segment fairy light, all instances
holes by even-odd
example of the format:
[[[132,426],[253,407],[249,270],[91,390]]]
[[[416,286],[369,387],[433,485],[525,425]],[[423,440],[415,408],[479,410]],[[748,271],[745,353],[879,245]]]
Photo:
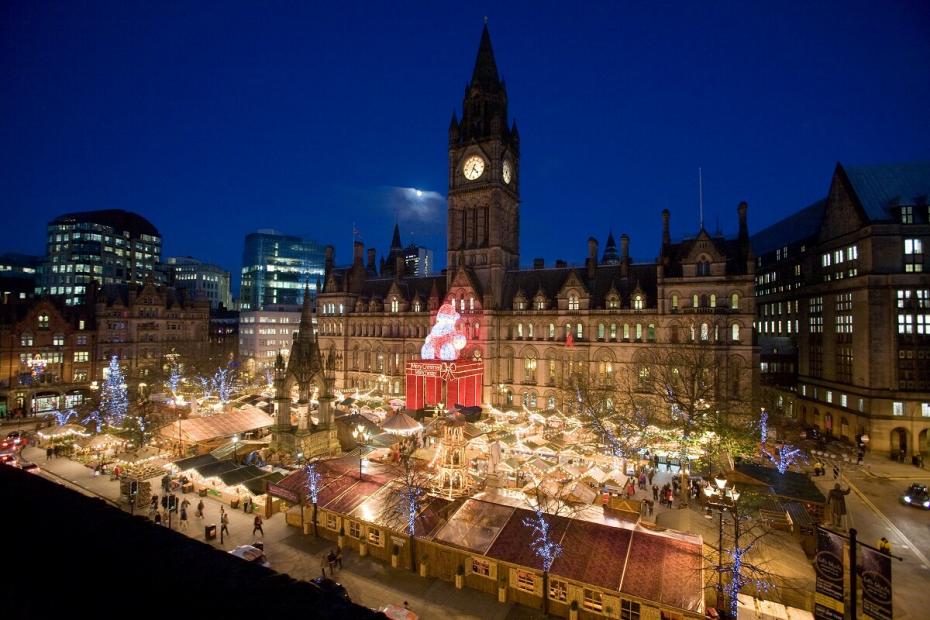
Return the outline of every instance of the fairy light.
[[[316,462],[312,462],[305,466],[306,484],[307,492],[312,504],[317,504],[320,490],[321,476],[316,467]]]
[[[550,525],[546,518],[545,514],[540,507],[536,507],[533,518],[528,517],[524,518],[523,524],[533,530],[534,536],[531,547],[535,554],[542,560],[544,572],[548,573],[553,563],[562,553],[562,546],[550,539]]]

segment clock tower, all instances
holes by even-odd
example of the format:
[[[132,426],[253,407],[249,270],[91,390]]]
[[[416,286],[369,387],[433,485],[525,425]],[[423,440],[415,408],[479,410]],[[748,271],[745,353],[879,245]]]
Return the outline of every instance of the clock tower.
[[[488,30],[485,23],[471,80],[465,90],[461,122],[454,113],[449,128],[449,178],[447,240],[447,264],[450,284],[461,267],[470,270],[480,286],[485,308],[500,308],[502,287],[505,271],[519,268],[519,137],[515,122],[508,128],[507,96],[504,82],[499,77]]]

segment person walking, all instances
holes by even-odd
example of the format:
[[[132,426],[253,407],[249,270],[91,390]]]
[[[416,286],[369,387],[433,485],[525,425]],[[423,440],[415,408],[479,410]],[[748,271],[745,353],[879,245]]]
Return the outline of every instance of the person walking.
[[[221,508],[221,534],[226,534],[224,535],[229,536],[229,532],[228,528],[229,518],[227,513]]]
[[[255,535],[256,531],[260,532],[262,536],[264,536],[263,527],[262,528],[263,523],[261,515],[256,514],[253,522],[253,528],[252,535]]]
[[[181,503],[181,508],[186,510],[190,505],[190,501],[185,497]]]
[[[47,446],[46,453],[47,461],[51,460],[53,453],[53,449],[50,445],[48,448]]]
[[[330,570],[330,574],[333,575],[335,571],[336,563],[336,556],[335,552],[331,550],[327,556],[327,560]]]
[[[202,500],[202,498],[198,503],[196,510],[196,515],[201,521],[204,517],[204,504]]]
[[[336,560],[338,568],[341,570],[343,566],[342,563],[343,558],[342,549],[338,547],[337,546],[336,553]]]
[[[891,547],[890,543],[884,535],[878,542],[878,550],[882,553],[887,555],[891,555]]]
[[[652,492],[654,502],[659,500],[659,487],[653,483],[652,488]]]
[[[650,468],[648,474],[648,481],[649,485],[652,485],[655,474],[655,470],[654,468]]]
[[[188,516],[186,507],[182,506],[180,513],[180,521],[179,530],[188,530],[189,528],[188,520]]]
[[[161,513],[156,510],[154,516],[154,522],[157,526],[162,524],[162,520]]]
[[[326,555],[322,555],[324,556],[321,556],[321,564],[320,564],[322,575],[325,580],[326,576],[326,568],[328,563]]]

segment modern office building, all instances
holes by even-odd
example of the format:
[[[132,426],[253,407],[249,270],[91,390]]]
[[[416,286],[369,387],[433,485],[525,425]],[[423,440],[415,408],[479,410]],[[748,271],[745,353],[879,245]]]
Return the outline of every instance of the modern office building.
[[[190,256],[186,257],[168,257],[165,262],[168,284],[179,289],[184,289],[194,298],[204,298],[209,300],[212,310],[222,306],[228,309],[232,309],[232,300],[230,288],[230,273],[216,265],[203,262]]]
[[[64,214],[49,222],[47,229],[47,250],[36,292],[40,294],[62,297],[67,305],[77,305],[83,302],[89,284],[92,280],[102,285],[141,285],[150,276],[159,282],[159,273],[156,267],[160,260],[162,248],[162,235],[147,219],[135,213],[117,209]]]
[[[830,435],[852,441],[868,434],[870,449],[908,459],[917,453],[930,454],[930,284],[927,246],[930,242],[930,162],[856,167],[837,165],[826,197],[756,234],[751,243],[758,252],[756,269],[757,329],[760,336],[762,381],[778,387],[796,417]]]
[[[304,284],[309,284],[311,295],[315,295],[317,282],[324,274],[324,249],[313,240],[283,234],[274,230],[264,229],[246,235],[243,256],[242,277],[240,293],[240,309],[244,311],[256,311],[271,305],[293,305],[298,307],[303,303]]]
[[[432,250],[415,244],[410,244],[404,250],[404,259],[406,266],[406,272],[415,277],[426,277],[432,275],[434,262]]]
[[[283,306],[269,306],[262,310],[250,311],[243,310],[239,314],[239,357],[246,372],[253,375],[273,366],[279,352],[287,361],[293,341],[294,334],[298,332],[300,323],[301,307],[293,305]]]
[[[31,298],[36,290],[38,273],[44,257],[14,253],[7,253],[0,256],[0,304],[6,304]]]

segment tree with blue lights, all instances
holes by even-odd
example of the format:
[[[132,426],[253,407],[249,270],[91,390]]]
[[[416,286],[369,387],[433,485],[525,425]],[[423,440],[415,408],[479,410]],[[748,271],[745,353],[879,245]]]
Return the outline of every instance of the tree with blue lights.
[[[129,408],[128,389],[124,375],[120,367],[118,356],[113,355],[110,361],[107,376],[101,388],[99,410],[104,421],[110,426],[116,428],[122,428]]]
[[[177,391],[182,379],[181,365],[175,361],[171,363],[169,373],[166,381],[166,385],[173,397],[177,398]]]
[[[212,378],[212,384],[222,404],[228,403],[235,388],[236,372],[228,367],[224,368],[217,368]]]
[[[532,514],[524,518],[522,524],[532,531],[532,540],[530,547],[540,561],[543,572],[543,615],[548,614],[549,573],[554,563],[562,553],[563,548],[553,530],[554,518],[571,518],[576,515],[577,509],[565,499],[568,494],[568,486],[551,481],[545,483],[538,481],[535,488],[526,495]]]
[[[312,461],[304,467],[306,479],[305,488],[306,486],[307,496],[310,500],[313,508],[312,519],[314,535],[318,537],[317,521],[318,501],[321,488],[322,479],[321,475],[317,469],[317,461]]]

